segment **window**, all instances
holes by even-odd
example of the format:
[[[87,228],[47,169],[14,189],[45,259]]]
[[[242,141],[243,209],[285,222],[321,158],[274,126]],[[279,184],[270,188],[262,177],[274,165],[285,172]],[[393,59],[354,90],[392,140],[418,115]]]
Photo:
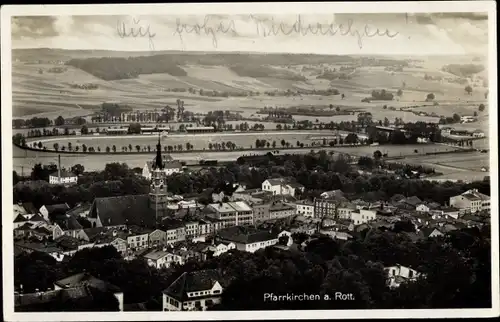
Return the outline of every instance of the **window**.
[[[220,294],[221,291],[219,290],[214,290],[213,293],[216,294]]]

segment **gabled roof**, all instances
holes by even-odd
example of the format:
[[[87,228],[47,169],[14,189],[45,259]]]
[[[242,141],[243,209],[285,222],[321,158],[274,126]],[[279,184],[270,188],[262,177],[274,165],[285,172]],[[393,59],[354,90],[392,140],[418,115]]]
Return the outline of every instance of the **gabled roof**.
[[[414,196],[411,196],[413,197],[406,198],[404,202],[408,204],[416,207],[418,205],[422,203],[422,199],[421,201],[418,197]]]
[[[121,292],[121,290],[116,286],[102,280],[98,279],[87,273],[83,271],[83,273],[76,274],[60,280],[53,283],[62,288],[71,288],[79,286],[88,285],[102,291]]]
[[[67,217],[67,216],[62,218],[58,218],[54,220],[57,225],[64,231],[74,230],[83,229],[83,227],[74,216],[71,216]]]
[[[36,222],[45,221],[45,219],[41,216],[38,214],[36,214],[28,220],[31,222]]]
[[[96,198],[89,215],[93,218],[99,217],[103,226],[137,225],[142,226],[154,226],[156,221],[154,211],[150,207],[149,195],[131,195],[103,198]]]
[[[182,302],[188,299],[187,293],[203,291],[212,289],[214,285],[218,282],[223,287],[227,286],[221,273],[217,270],[211,269],[206,269],[208,270],[203,270],[191,272],[185,272],[170,285],[163,293],[166,294],[175,299]]]
[[[271,233],[267,231],[260,230],[248,227],[238,226],[227,228],[219,231],[218,235],[223,239],[237,243],[249,244],[276,239],[277,239],[277,235]]]
[[[29,220],[24,216],[22,214],[18,214],[15,218],[13,222],[15,223],[26,222]]]
[[[103,227],[95,227],[93,228],[87,228],[83,230],[91,242],[93,238],[98,235],[106,229]]]
[[[155,261],[168,255],[169,253],[164,251],[158,250],[157,251],[153,251],[148,253],[142,256],[147,259],[155,260]]]
[[[15,229],[16,230],[31,230],[32,228],[31,224],[30,223],[26,223],[21,226]]]
[[[22,203],[22,206],[25,210],[27,214],[36,214],[38,213],[38,209],[30,202],[25,202],[27,203]]]
[[[52,205],[45,205],[45,207],[50,215],[57,214],[64,214],[70,209],[68,205],[66,204],[54,204]]]

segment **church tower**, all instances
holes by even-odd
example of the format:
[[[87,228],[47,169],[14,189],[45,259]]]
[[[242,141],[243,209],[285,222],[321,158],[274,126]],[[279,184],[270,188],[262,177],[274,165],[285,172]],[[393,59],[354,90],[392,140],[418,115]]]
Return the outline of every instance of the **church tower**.
[[[151,180],[150,191],[149,195],[150,203],[150,208],[155,212],[157,220],[161,218],[167,208],[168,203],[167,196],[167,188],[166,173],[164,170],[164,165],[161,153],[161,148],[160,137],[159,135],[158,141],[156,155],[152,168],[153,168]]]

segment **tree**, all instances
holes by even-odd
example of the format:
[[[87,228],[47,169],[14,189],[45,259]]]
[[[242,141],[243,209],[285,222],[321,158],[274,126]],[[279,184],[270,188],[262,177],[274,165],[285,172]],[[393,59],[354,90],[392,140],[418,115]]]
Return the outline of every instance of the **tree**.
[[[336,109],[337,112],[341,111],[340,110],[340,106],[337,106]]]
[[[61,126],[65,124],[65,121],[63,117],[61,116],[59,116],[55,119],[54,124],[57,126]]]
[[[469,85],[468,84],[465,88],[465,92],[469,95],[471,95],[471,94],[473,90],[471,86]]]
[[[453,118],[454,122],[458,123],[458,121],[459,123],[461,119],[460,115],[459,115],[455,113],[454,115],[453,113]]]
[[[383,125],[386,127],[388,127],[390,124],[390,122],[386,116],[384,119]]]
[[[109,146],[106,146],[106,153],[109,153],[111,149],[110,148]]]
[[[429,93],[428,95],[427,93],[426,101],[431,101],[435,99],[435,97],[434,93]]]
[[[402,96],[403,94],[403,93],[402,89],[398,89],[397,94],[397,96]]]
[[[56,151],[60,150],[59,149],[59,145],[57,142],[53,144],[53,149]]]
[[[26,140],[23,134],[19,133],[18,133],[13,136],[13,143],[16,145],[21,146],[25,146],[26,144]]]
[[[382,156],[382,154],[380,150],[376,150],[373,154],[373,156],[375,160],[379,160]]]
[[[78,176],[84,173],[84,166],[80,164],[76,164],[71,167],[71,171]]]
[[[280,143],[281,143],[282,147],[285,147],[286,143],[286,142],[283,138]]]
[[[84,124],[81,128],[81,134],[83,135],[87,135],[89,132],[88,127],[85,125]]]
[[[131,134],[140,134],[141,132],[141,124],[139,123],[133,123],[129,124],[128,132]]]
[[[116,145],[113,145],[112,148],[113,153],[116,153],[117,147],[116,149]]]
[[[349,133],[344,140],[346,144],[356,144],[358,142],[358,138],[357,134],[353,133]]]
[[[485,109],[485,105],[481,103],[478,108],[480,112],[483,112]]]

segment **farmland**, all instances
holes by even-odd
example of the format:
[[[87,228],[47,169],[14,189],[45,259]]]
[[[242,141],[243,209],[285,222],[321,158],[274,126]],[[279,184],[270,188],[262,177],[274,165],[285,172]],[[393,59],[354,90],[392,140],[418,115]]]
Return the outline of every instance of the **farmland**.
[[[204,113],[214,110],[228,110],[239,111],[248,116],[265,106],[284,107],[302,105],[313,106],[330,104],[372,112],[376,120],[387,118],[392,121],[396,117],[409,121],[437,122],[439,118],[416,115],[410,112],[400,112],[398,108],[419,105],[414,111],[434,112],[439,115],[450,116],[459,108],[461,113],[472,114],[480,103],[485,103],[484,94],[486,88],[476,87],[470,95],[466,95],[462,84],[424,79],[425,75],[457,77],[441,70],[442,64],[427,64],[420,68],[409,67],[400,72],[391,72],[384,70],[384,66],[364,66],[355,58],[343,56],[305,56],[297,55],[284,59],[280,55],[228,54],[223,55],[195,54],[184,55],[172,54],[174,58],[162,57],[182,69],[183,73],[172,72],[170,68],[164,72],[140,73],[135,78],[121,78],[117,76],[100,78],[85,59],[91,57],[98,57],[99,53],[71,51],[45,50],[16,50],[14,57],[19,57],[19,61],[13,63],[13,117],[30,117],[34,116],[54,118],[60,115],[64,117],[91,114],[104,102],[119,102],[130,105],[135,109],[147,109],[162,108],[166,105],[174,105],[178,98],[184,100],[188,111]],[[329,96],[311,95],[289,96],[268,96],[264,92],[295,90],[324,90],[332,88],[338,90],[346,96],[342,100],[339,95]],[[49,63],[25,62],[33,57],[52,59],[59,56],[63,62],[75,58],[83,59],[82,70],[74,66],[64,66],[64,73],[48,73],[51,68],[61,66]],[[324,68],[339,68],[343,65],[356,66],[349,79],[328,80],[316,78]],[[394,93],[399,89],[403,89],[403,95],[391,101],[374,101],[362,104],[361,99],[369,97],[372,90],[379,90],[383,88]],[[190,93],[189,88],[207,91],[238,93],[255,92],[253,96],[215,97]],[[108,57],[137,56],[141,53],[101,53]],[[96,84],[97,88],[92,90],[72,88],[73,84]],[[319,121],[352,120],[356,115],[349,115],[323,119]],[[426,95],[431,92],[435,94],[438,106],[425,102]],[[156,55],[134,60],[150,66]],[[398,110],[383,109],[384,104]],[[258,72],[252,73],[256,66],[260,66]],[[291,62],[286,66],[280,65],[284,61]],[[172,89],[183,89],[185,92],[176,92]]]

